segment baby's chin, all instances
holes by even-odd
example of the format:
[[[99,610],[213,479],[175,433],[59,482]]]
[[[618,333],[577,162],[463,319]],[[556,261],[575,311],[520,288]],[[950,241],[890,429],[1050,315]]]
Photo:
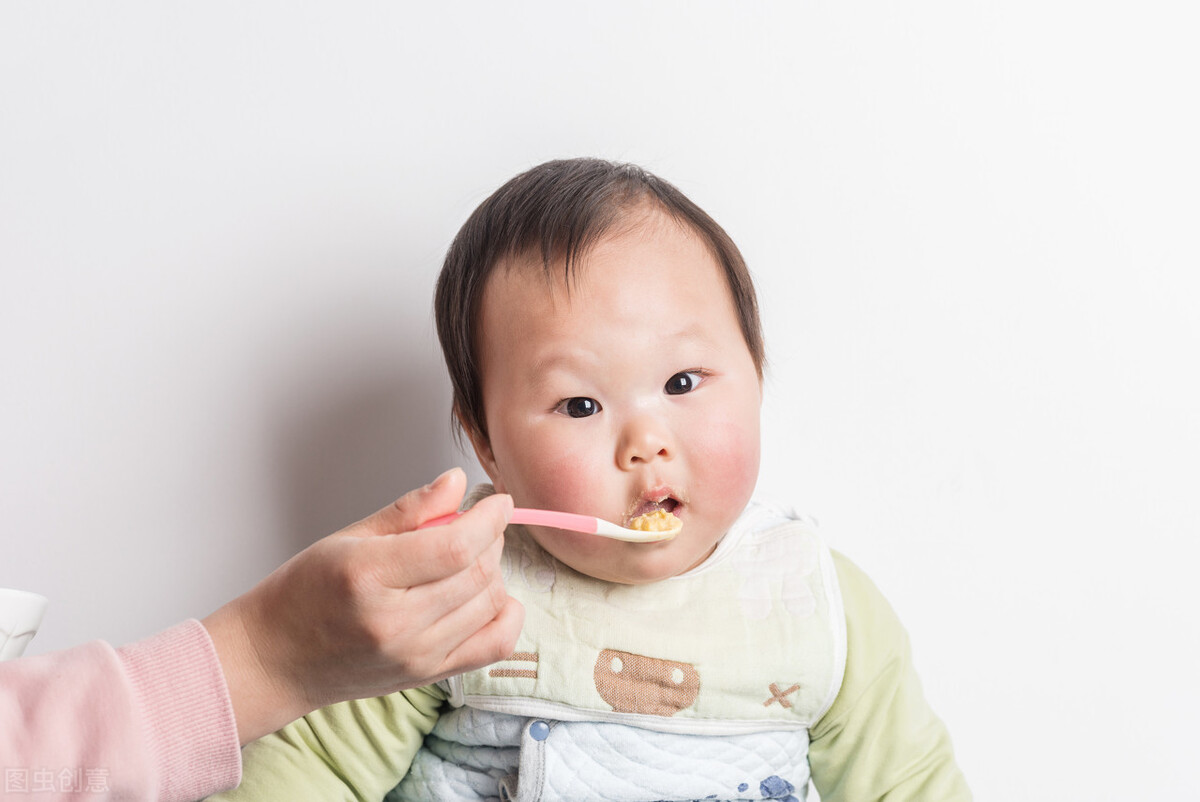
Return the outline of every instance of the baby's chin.
[[[555,542],[553,533],[545,536],[536,533],[535,538],[543,548],[561,562],[580,573],[601,580],[620,584],[639,585],[661,581],[685,573],[703,562],[715,550],[715,545],[700,554],[688,554],[677,545],[673,548],[670,541],[655,543],[633,543],[605,540],[584,551],[568,548],[564,542]]]

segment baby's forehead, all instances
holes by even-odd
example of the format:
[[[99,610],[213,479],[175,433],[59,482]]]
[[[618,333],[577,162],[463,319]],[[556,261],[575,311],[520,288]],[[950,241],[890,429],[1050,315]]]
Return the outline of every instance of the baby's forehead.
[[[490,273],[483,289],[485,297],[500,278],[521,294],[539,296],[564,290],[570,293],[587,280],[593,255],[611,248],[620,247],[630,250],[651,249],[649,237],[656,233],[667,232],[671,235],[704,243],[706,252],[711,251],[701,233],[656,205],[645,203],[623,212],[608,224],[595,232],[589,240],[575,243],[567,233],[559,238],[560,245],[549,247],[540,244],[533,244],[499,259]]]
[[[675,220],[664,217],[656,219],[643,217],[614,227],[571,258],[545,259],[539,251],[528,251],[497,263],[484,285],[475,315],[477,347],[494,355],[514,350],[525,352],[533,343],[551,345],[571,340],[590,327],[607,324],[614,326],[613,337],[652,320],[656,335],[666,337],[689,324],[692,314],[707,299],[724,298],[732,320],[738,315],[730,282],[707,239]],[[678,297],[694,299],[664,318],[658,311]],[[720,315],[724,311],[718,305],[713,313]]]

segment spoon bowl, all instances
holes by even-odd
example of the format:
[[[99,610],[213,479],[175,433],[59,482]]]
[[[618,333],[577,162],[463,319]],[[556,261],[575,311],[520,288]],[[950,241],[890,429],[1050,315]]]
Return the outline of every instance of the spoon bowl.
[[[597,517],[571,513],[518,507],[514,508],[510,523],[537,525],[589,534],[593,534],[627,542],[650,543],[673,539],[682,530],[682,521],[670,529],[658,531],[644,531],[626,528]],[[448,523],[458,518],[463,513],[452,513],[423,522],[419,528],[425,528]]]

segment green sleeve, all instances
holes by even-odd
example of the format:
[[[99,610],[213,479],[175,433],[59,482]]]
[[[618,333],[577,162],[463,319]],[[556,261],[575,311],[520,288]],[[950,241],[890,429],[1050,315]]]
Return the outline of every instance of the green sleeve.
[[[939,802],[971,800],[971,794],[955,761],[948,731],[926,702],[912,663],[908,637],[891,607],[865,574],[837,552],[833,553],[844,604],[847,627],[847,660],[843,684],[830,710],[811,729],[810,763],[814,782],[823,802],[919,802]]]
[[[237,789],[208,798],[228,802],[239,800],[297,802],[304,800],[380,801],[405,776],[426,734],[433,728],[445,696],[435,685],[368,699],[339,703],[314,712],[265,737],[251,743],[243,749],[243,778]]]

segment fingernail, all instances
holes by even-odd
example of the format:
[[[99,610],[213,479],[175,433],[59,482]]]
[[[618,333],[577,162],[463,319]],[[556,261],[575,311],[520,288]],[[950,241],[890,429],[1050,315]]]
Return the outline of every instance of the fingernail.
[[[455,467],[446,471],[441,474],[426,487],[431,490],[435,489],[443,484],[449,477],[452,474],[460,468]]]

